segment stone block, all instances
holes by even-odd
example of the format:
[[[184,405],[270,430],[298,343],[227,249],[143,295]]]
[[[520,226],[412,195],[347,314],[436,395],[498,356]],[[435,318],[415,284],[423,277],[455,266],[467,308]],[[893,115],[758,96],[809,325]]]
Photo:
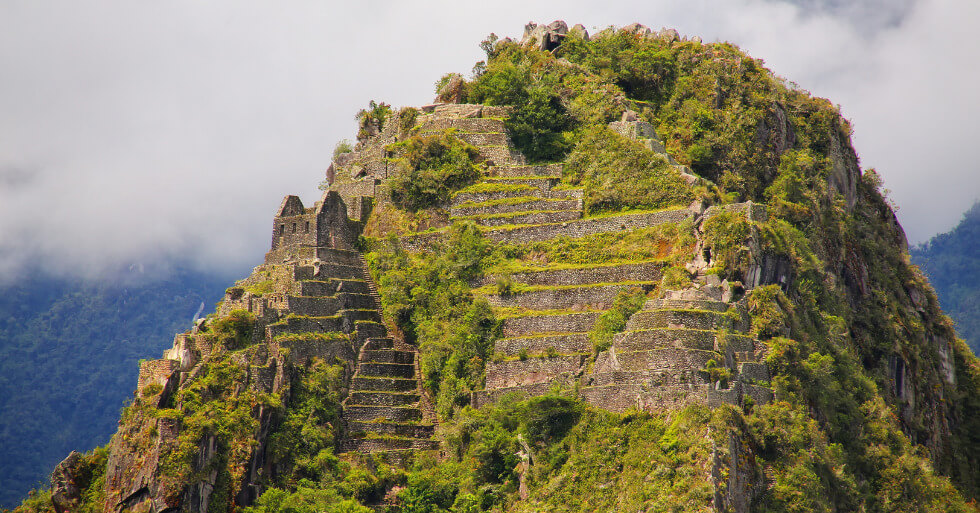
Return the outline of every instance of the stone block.
[[[635,263],[569,268],[542,271],[513,273],[509,277],[516,282],[531,285],[581,285],[599,283],[616,283],[629,281],[656,282],[661,279],[662,271],[666,264],[662,262],[641,262]],[[497,276],[487,276],[478,285],[489,285],[495,283]]]
[[[663,224],[679,222],[692,216],[691,210],[679,209],[651,213],[631,214],[598,218],[586,218],[570,222],[542,225],[532,225],[501,229],[490,229],[486,234],[487,238],[496,242],[515,243],[523,243],[550,240],[560,237],[578,238],[599,233],[619,232],[625,230],[655,226]]]
[[[405,364],[383,363],[363,362],[358,365],[360,375],[369,377],[373,376],[384,377],[394,377],[411,378],[415,376],[415,369],[413,365]]]
[[[625,352],[668,347],[672,347],[712,351],[717,349],[716,342],[716,332],[681,328],[659,328],[624,332],[616,335],[613,344],[617,352]]]
[[[639,285],[633,284],[612,284],[614,285],[572,286],[563,286],[556,288],[547,288],[518,292],[507,296],[491,295],[484,296],[492,306],[501,307],[514,307],[537,310],[565,309],[570,310],[597,309],[609,309],[620,291]],[[653,284],[647,284],[652,288]]]
[[[358,359],[363,362],[386,363],[408,364],[409,365],[414,364],[414,359],[415,353],[411,351],[404,351],[388,349],[383,349],[379,350],[362,350]]]
[[[508,213],[510,214],[470,218],[479,225],[488,226],[525,225],[556,223],[565,222],[580,219],[583,214],[581,210],[561,210],[559,211],[527,212]]]
[[[577,353],[584,354],[591,353],[592,346],[586,333],[568,333],[522,338],[512,338],[500,339],[496,341],[494,351],[507,356],[518,356],[523,349],[530,355],[540,355],[547,354],[550,348],[560,354],[572,354]]]
[[[405,392],[409,391],[416,390],[418,386],[418,381],[414,378],[402,378],[382,376],[380,377],[356,376],[352,379],[351,386],[351,390]]]
[[[404,406],[415,405],[419,402],[420,396],[416,393],[400,393],[384,391],[355,391],[350,393],[346,402],[347,405],[399,406]]]
[[[614,370],[631,372],[654,371],[666,370],[670,371],[683,370],[698,370],[704,368],[709,360],[724,362],[723,356],[715,351],[709,351],[671,347],[639,351],[624,352],[616,351],[610,351],[610,358],[602,361],[597,360],[595,367],[595,373],[607,372]]]
[[[421,411],[415,407],[370,406],[356,406],[344,406],[344,417],[352,421],[370,421],[385,420],[395,422],[416,422],[421,420]]]
[[[525,360],[512,360],[500,362],[488,362],[486,369],[486,389],[492,389],[549,382],[561,375],[574,375],[580,372],[585,359],[583,355],[563,355],[555,357],[532,357]]]
[[[356,437],[363,434],[369,434],[388,435],[397,437],[416,438],[431,438],[434,434],[435,426],[428,424],[399,423],[389,422],[371,422],[356,421],[348,423],[347,430],[351,436]]]
[[[529,334],[544,333],[586,332],[590,330],[600,315],[600,312],[583,312],[579,313],[532,315],[517,317],[507,317],[502,320],[502,333],[504,337],[517,337]]]
[[[512,213],[520,213],[540,211],[573,211],[581,213],[581,201],[574,199],[553,199],[541,198],[538,193],[527,194],[527,199],[518,203],[494,204],[489,205],[478,203],[468,206],[455,206],[450,209],[450,215],[455,217]]]
[[[505,177],[520,177],[535,176],[559,178],[562,176],[563,168],[561,164],[549,164],[547,165],[539,165],[533,166],[527,165],[513,166],[496,166],[489,169],[490,175]]]
[[[768,382],[770,379],[770,374],[766,364],[757,362],[742,362],[738,364],[738,379],[745,381]]]

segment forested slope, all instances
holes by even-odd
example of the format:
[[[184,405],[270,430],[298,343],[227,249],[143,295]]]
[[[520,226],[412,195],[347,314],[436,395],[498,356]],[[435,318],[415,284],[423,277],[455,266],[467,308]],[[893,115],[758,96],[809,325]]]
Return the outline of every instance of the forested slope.
[[[153,278],[130,271],[121,272],[98,283],[49,277],[38,271],[17,282],[0,288],[0,462],[0,506],[13,507],[30,488],[46,481],[53,466],[73,449],[87,450],[106,443],[116,428],[120,408],[131,398],[137,360],[158,353],[170,343],[174,333],[186,329],[202,302],[208,311],[227,286],[227,278],[182,270]]]
[[[975,354],[980,353],[980,275],[977,271],[980,267],[980,202],[965,213],[958,225],[948,233],[937,235],[927,242],[911,249],[912,261],[925,271],[935,289],[945,313],[955,321],[958,334],[966,340]]]

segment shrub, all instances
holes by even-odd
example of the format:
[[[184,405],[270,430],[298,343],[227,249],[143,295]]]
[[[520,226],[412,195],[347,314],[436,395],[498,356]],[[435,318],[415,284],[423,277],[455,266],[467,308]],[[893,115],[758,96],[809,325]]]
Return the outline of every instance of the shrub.
[[[401,142],[390,145],[387,150],[393,155],[393,160],[400,168],[398,174],[391,179],[391,197],[393,202],[401,208],[413,211],[436,206],[449,200],[451,193],[477,181],[482,173],[482,168],[476,162],[480,155],[477,149],[453,136],[451,130],[427,136],[415,135]]]
[[[343,154],[352,152],[354,148],[353,144],[347,139],[342,139],[335,145],[332,156],[333,160],[336,160],[339,156]]]
[[[357,135],[358,142],[363,142],[372,137],[380,133],[383,129],[385,124],[392,114],[391,106],[383,102],[378,103],[371,99],[368,109],[361,109],[356,115],[359,129]]]
[[[628,209],[659,209],[677,205],[686,205],[695,199],[693,191],[683,180],[677,171],[660,156],[637,141],[631,140],[603,126],[585,128],[576,133],[576,144],[565,165],[565,179],[575,185],[585,186],[585,207],[590,214]]]
[[[646,295],[641,288],[633,288],[629,290],[621,291],[616,297],[610,310],[602,314],[590,332],[589,337],[596,354],[606,350],[612,345],[614,335],[625,329],[628,319],[642,307],[646,299]]]
[[[221,344],[230,349],[240,349],[250,344],[251,342],[256,319],[254,314],[245,310],[233,310],[227,316],[212,323],[210,329],[213,337]]]

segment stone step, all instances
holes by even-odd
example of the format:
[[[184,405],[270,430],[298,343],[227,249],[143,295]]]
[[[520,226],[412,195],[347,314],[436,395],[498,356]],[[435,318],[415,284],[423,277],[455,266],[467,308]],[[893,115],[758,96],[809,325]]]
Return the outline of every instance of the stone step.
[[[290,360],[298,364],[303,365],[315,357],[325,361],[331,362],[337,359],[348,361],[355,355],[354,349],[348,337],[326,339],[299,333],[290,337],[276,340],[280,348],[288,349]]]
[[[575,353],[588,354],[592,352],[592,346],[587,333],[567,333],[532,337],[510,338],[499,339],[495,343],[494,352],[510,357],[517,356],[524,350],[529,355],[539,356],[548,354],[550,349],[560,354],[571,354]]]
[[[640,385],[646,387],[655,387],[679,385],[684,386],[710,384],[704,374],[691,369],[655,369],[639,371],[607,370],[589,375],[586,380],[587,386],[628,385]]]
[[[512,185],[524,185],[536,188],[547,194],[558,181],[558,179],[547,177],[523,176],[525,177],[494,177],[486,178],[483,183],[489,184]]]
[[[491,184],[491,186],[484,186],[484,183],[463,190],[457,193],[452,197],[451,204],[451,208],[455,208],[467,203],[476,203],[494,201],[531,196],[544,196],[543,191],[535,187],[521,184]]]
[[[341,310],[360,310],[375,309],[376,305],[372,296],[364,294],[339,293],[335,296],[286,296],[286,306],[289,312],[296,315],[317,316],[334,315]]]
[[[519,337],[534,334],[544,334],[553,333],[557,334],[571,332],[589,332],[602,312],[550,313],[542,314],[528,311],[527,315],[508,317],[502,318],[502,336],[508,338]]]
[[[421,396],[417,393],[400,393],[380,391],[356,391],[350,393],[346,401],[346,405],[355,406],[369,405],[374,406],[402,406],[417,405]]]
[[[359,294],[369,294],[370,290],[365,281],[358,279],[329,279],[325,280],[304,280],[296,282],[295,289],[298,296],[333,296],[339,292]]]
[[[320,246],[299,246],[297,256],[302,260],[320,260],[322,264],[334,264],[354,266],[358,265],[357,260],[358,251],[331,248]]]
[[[558,211],[516,212],[482,216],[451,217],[450,220],[471,220],[480,225],[486,226],[524,225],[533,224],[555,223],[575,220],[581,218],[583,214],[581,210],[560,210]]]
[[[618,385],[612,385],[589,387],[583,387],[580,392],[580,397],[586,402],[609,411],[621,413],[631,409],[652,412],[660,412],[666,410],[679,411],[687,406],[695,404],[702,404],[718,405],[722,402],[712,402],[709,396],[712,391],[710,384],[671,385],[658,387],[648,387],[637,385]]]
[[[432,130],[442,130],[454,128],[461,132],[474,132],[478,133],[501,132],[506,132],[506,128],[502,119],[482,118],[443,118],[435,118],[424,121],[421,129],[425,131]]]
[[[595,367],[595,373],[614,371],[641,372],[693,370],[705,369],[708,361],[713,360],[720,366],[724,364],[724,356],[714,351],[668,347],[640,351],[605,353],[599,355],[596,360]]]
[[[392,349],[394,345],[394,340],[390,337],[371,337],[366,340],[361,350],[370,351],[379,350]]]
[[[549,197],[557,199],[561,198],[570,199],[582,199],[584,196],[584,188],[580,187],[576,187],[574,188],[563,188],[559,189],[553,188],[549,191]]]
[[[722,301],[718,301],[701,299],[650,299],[644,305],[642,310],[673,309],[706,310],[719,312],[723,312],[728,310],[731,304]]]
[[[560,237],[577,238],[600,233],[618,232],[636,228],[642,228],[672,223],[676,223],[692,217],[693,212],[685,208],[664,211],[591,218],[587,218],[561,223],[489,229],[485,233],[486,238],[496,242],[516,243],[551,240]]]
[[[477,147],[480,156],[483,160],[491,165],[524,164],[525,160],[523,156],[505,145],[497,146],[490,146],[485,145]]]
[[[659,282],[662,276],[662,271],[668,264],[658,261],[582,267],[572,267],[538,271],[518,272],[509,274],[510,279],[516,282],[528,285],[580,285],[596,283],[615,283],[629,281]],[[492,275],[483,278],[476,286],[491,285],[496,283],[498,276]]]
[[[347,432],[351,438],[363,438],[365,434],[371,433],[376,434],[407,438],[429,438],[433,436],[435,431],[435,426],[430,424],[405,423],[387,422],[372,422],[354,421],[347,424]]]
[[[530,357],[524,360],[507,360],[499,362],[491,361],[486,364],[486,384],[485,388],[489,390],[530,384],[550,382],[561,376],[575,376],[582,371],[586,359],[586,355],[560,355],[553,357]]]
[[[266,335],[268,340],[272,340],[281,335],[289,333],[315,333],[338,332],[350,332],[344,330],[344,318],[340,315],[335,315],[326,317],[317,317],[303,316],[287,317],[275,323],[266,326]]]
[[[581,212],[582,208],[581,201],[576,199],[551,199],[530,195],[513,198],[514,202],[501,203],[495,202],[462,203],[450,209],[450,215],[456,217],[513,213],[522,213],[542,211],[570,211]]]
[[[642,282],[640,283],[624,283],[593,285],[580,285],[548,287],[516,292],[506,296],[502,296],[495,294],[488,294],[484,296],[492,307],[513,307],[537,310],[575,310],[608,309],[621,291],[636,288],[640,288],[646,291],[652,290],[657,282]],[[482,294],[478,289],[474,294]]]
[[[406,351],[387,349],[379,350],[362,350],[359,359],[360,362],[386,363],[405,364],[414,364],[415,353],[411,351]]]
[[[362,341],[366,341],[372,338],[385,338],[387,335],[387,328],[380,322],[373,320],[359,320],[354,322],[354,330],[356,331],[359,345],[361,345]]]
[[[489,171],[491,175],[506,177],[517,177],[536,176],[558,178],[562,176],[563,164],[548,164],[546,165],[501,166],[491,167]]]
[[[354,405],[344,407],[344,416],[349,422],[360,421],[364,422],[377,421],[404,422],[415,422],[420,421],[422,417],[420,408],[414,407],[378,406]]]
[[[355,265],[324,263],[318,267],[310,266],[296,266],[294,269],[294,280],[298,281],[313,280],[323,280],[331,278],[346,279],[363,279],[364,275],[363,269],[359,265]]]
[[[728,330],[740,333],[748,332],[749,326],[747,319],[737,319],[719,312],[699,310],[657,310],[653,311],[640,311],[636,313],[627,321],[626,331],[635,331],[658,328],[682,328],[704,330]]]
[[[738,364],[737,378],[743,381],[768,381],[771,379],[768,367],[766,364],[757,362],[742,362]]]
[[[455,136],[467,143],[476,146],[508,146],[509,140],[506,133],[500,132],[457,132]]]
[[[415,377],[415,370],[414,365],[408,364],[384,363],[373,363],[363,362],[358,364],[358,373],[363,376],[372,377],[394,377],[411,378]]]
[[[380,391],[403,392],[413,391],[418,389],[418,382],[415,378],[377,377],[371,377],[359,375],[352,378],[351,387],[351,391]]]
[[[359,452],[364,453],[383,452],[397,450],[435,450],[439,448],[439,442],[435,440],[414,438],[398,438],[394,437],[386,438],[354,438],[345,440],[342,444],[342,452]]]
[[[513,107],[507,106],[492,106],[480,104],[465,104],[435,103],[420,107],[421,114],[420,119],[424,120],[440,118],[504,118],[509,117]]]
[[[716,331],[681,328],[658,328],[622,332],[614,337],[614,346],[617,351],[633,351],[667,347],[719,351],[724,347],[731,351],[740,351],[751,350],[754,346],[754,340],[747,336],[731,333],[722,334]]]

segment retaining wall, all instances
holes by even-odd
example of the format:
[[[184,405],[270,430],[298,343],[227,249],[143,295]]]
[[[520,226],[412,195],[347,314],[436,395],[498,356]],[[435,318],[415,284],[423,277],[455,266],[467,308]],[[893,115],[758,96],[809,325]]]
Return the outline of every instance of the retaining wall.
[[[514,360],[499,362],[488,362],[486,369],[486,389],[503,388],[529,384],[550,382],[556,377],[563,374],[574,375],[580,372],[585,359],[583,355],[564,355],[555,357],[535,357],[524,360]]]

